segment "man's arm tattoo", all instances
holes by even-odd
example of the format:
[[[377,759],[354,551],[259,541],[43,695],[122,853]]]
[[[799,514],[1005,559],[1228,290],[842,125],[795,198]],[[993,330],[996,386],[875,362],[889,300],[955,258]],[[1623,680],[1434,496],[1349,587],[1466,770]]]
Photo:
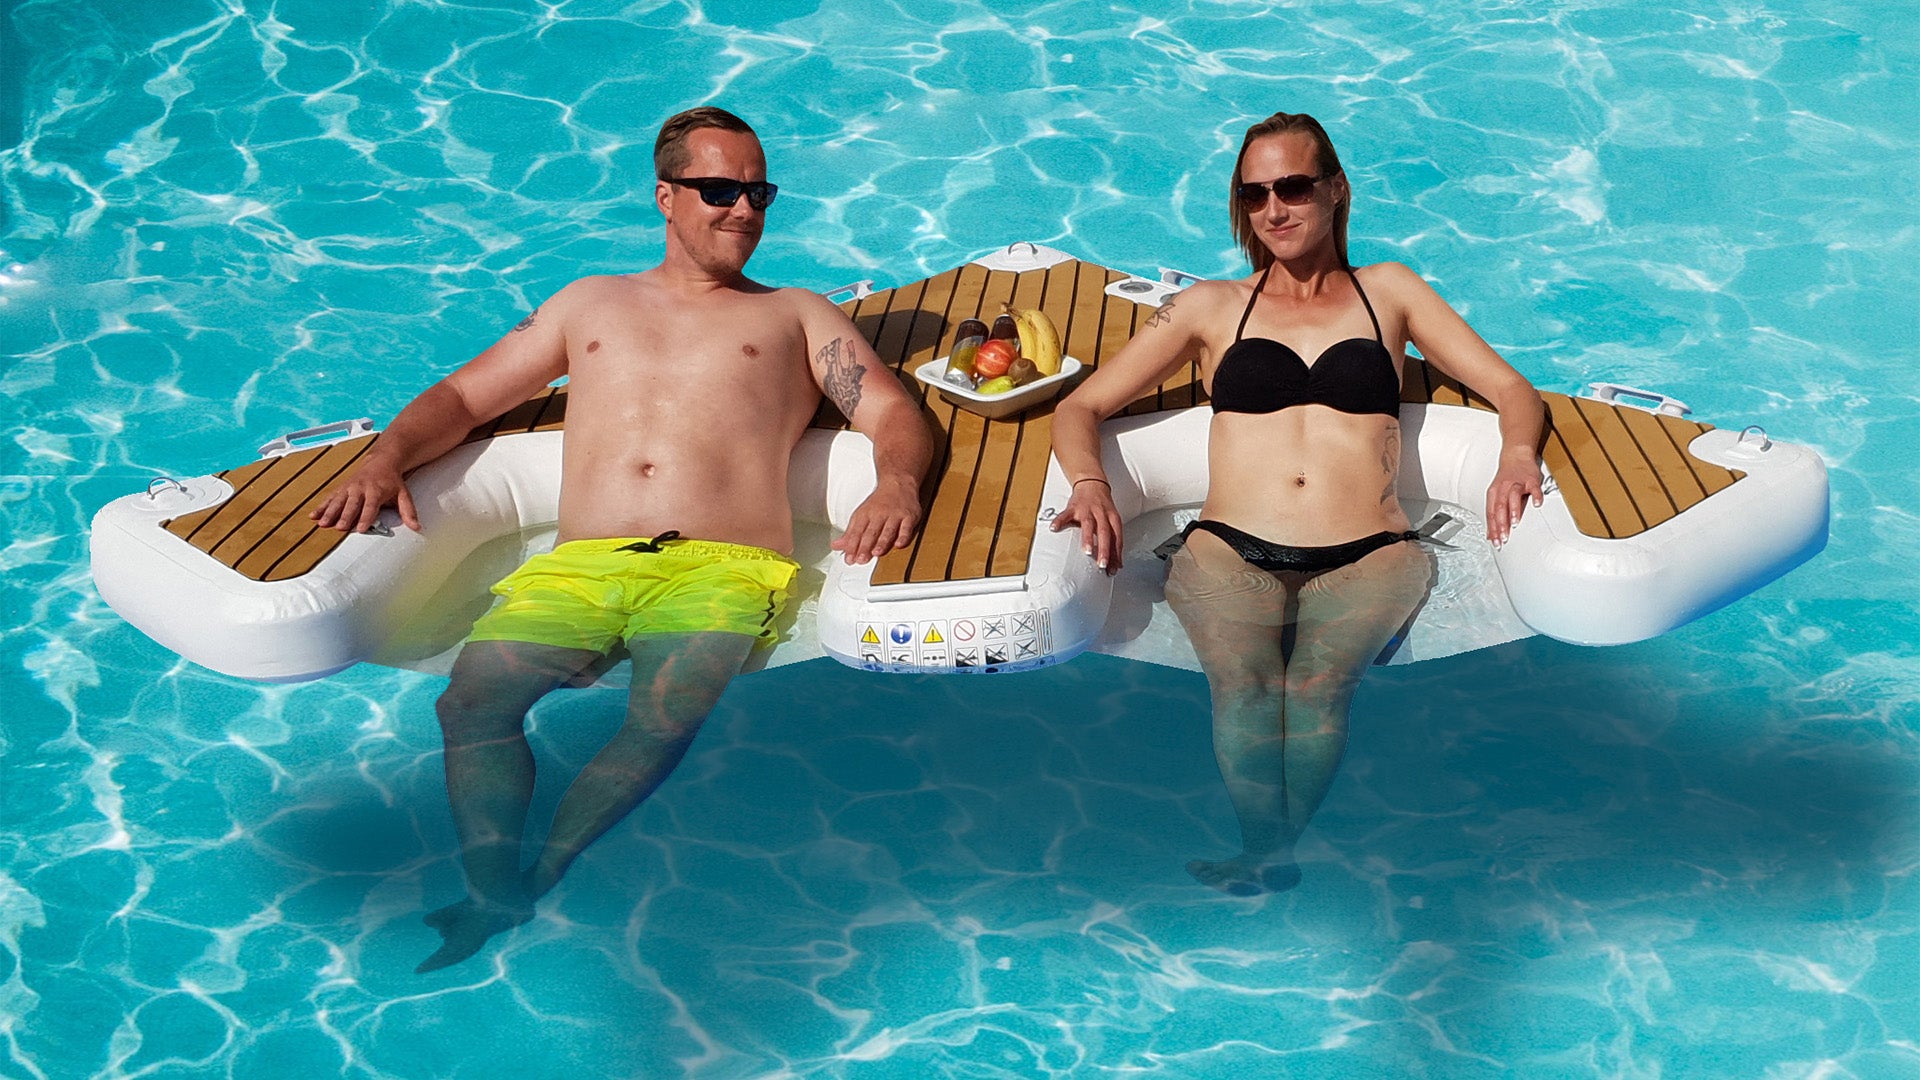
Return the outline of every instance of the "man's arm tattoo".
[[[841,341],[837,338],[830,341],[817,352],[815,362],[825,394],[846,418],[851,419],[861,400],[862,392],[860,384],[867,370],[854,359],[854,343],[849,339],[843,350]]]
[[[534,323],[539,309],[537,307],[531,312],[513,328],[513,332],[518,332],[523,331],[531,327]]]
[[[1144,323],[1144,328],[1152,328],[1171,322],[1174,299],[1169,299],[1159,307],[1155,311]]]

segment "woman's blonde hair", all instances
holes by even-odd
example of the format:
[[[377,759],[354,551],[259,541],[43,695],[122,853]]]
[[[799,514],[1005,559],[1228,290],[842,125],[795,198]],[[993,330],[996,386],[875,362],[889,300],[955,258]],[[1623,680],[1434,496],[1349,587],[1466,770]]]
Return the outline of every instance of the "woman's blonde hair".
[[[1237,190],[1243,181],[1241,169],[1248,149],[1259,138],[1290,132],[1305,132],[1311,136],[1316,145],[1316,169],[1319,176],[1330,177],[1343,171],[1330,138],[1322,125],[1310,115],[1279,112],[1253,125],[1247,131],[1233,170],[1229,191],[1232,234],[1245,252],[1255,272],[1266,269],[1275,259],[1254,232],[1248,208],[1237,198]],[[1343,267],[1348,266],[1348,224],[1351,206],[1351,193],[1335,210],[1334,231],[1337,255]]]

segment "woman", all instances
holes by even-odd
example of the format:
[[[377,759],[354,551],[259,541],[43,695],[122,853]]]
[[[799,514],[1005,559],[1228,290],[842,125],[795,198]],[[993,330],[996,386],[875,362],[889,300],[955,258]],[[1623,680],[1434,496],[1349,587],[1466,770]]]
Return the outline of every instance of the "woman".
[[[1325,129],[1308,115],[1279,113],[1248,129],[1232,176],[1232,228],[1255,269],[1245,280],[1199,282],[1162,306],[1127,345],[1060,405],[1053,420],[1054,451],[1073,484],[1073,495],[1053,528],[1080,527],[1085,551],[1111,573],[1120,567],[1122,523],[1101,466],[1099,424],[1196,356],[1215,408],[1208,443],[1210,485],[1202,513],[1171,560],[1166,596],[1189,636],[1211,687],[1215,756],[1239,819],[1244,850],[1231,860],[1189,862],[1187,870],[1203,883],[1240,896],[1288,889],[1300,881],[1293,847],[1329,787],[1345,747],[1349,706],[1362,673],[1414,611],[1429,587],[1433,566],[1394,495],[1402,445],[1397,415],[1406,346],[1477,391],[1498,410],[1503,447],[1485,507],[1489,539],[1503,543],[1527,502],[1543,498],[1538,458],[1545,408],[1537,393],[1412,270],[1393,262],[1352,269],[1346,259],[1351,190]]]

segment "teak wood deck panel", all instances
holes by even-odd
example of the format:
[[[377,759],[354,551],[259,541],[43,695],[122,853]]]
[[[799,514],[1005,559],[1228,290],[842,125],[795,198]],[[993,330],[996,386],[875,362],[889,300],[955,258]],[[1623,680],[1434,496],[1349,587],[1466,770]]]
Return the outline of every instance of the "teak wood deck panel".
[[[1052,401],[1002,419],[988,419],[950,404],[939,392],[912,379],[912,370],[947,351],[952,328],[968,317],[989,322],[1007,306],[1044,310],[1060,329],[1063,352],[1093,369],[1127,342],[1151,309],[1104,292],[1107,285],[1128,275],[1072,259],[1047,269],[1013,273],[969,264],[927,280],[876,293],[842,305],[881,357],[921,401],[936,438],[936,455],[928,492],[928,512],[914,544],[879,559],[872,580],[875,585],[1013,576],[1026,571],[1051,452]],[[1129,408],[1128,413],[1158,411],[1205,402],[1193,365]],[[825,405],[815,423],[843,427],[844,421]]]
[[[308,517],[334,485],[379,436],[368,435],[258,461],[216,474],[236,489],[233,497],[221,505],[172,519],[164,527],[250,579],[264,581],[288,580],[307,573],[344,540],[347,533],[317,527]],[[548,389],[467,435],[462,444],[499,436],[562,428],[567,394],[563,387]]]
[[[1541,457],[1581,533],[1598,538],[1622,538],[1636,535],[1678,515],[1746,474],[1709,463],[1687,454],[1686,446],[1714,425],[1545,391],[1548,420]],[[1468,406],[1491,411],[1490,403],[1427,364],[1410,356],[1403,384],[1402,401]]]
[[[1104,294],[1107,285],[1128,275],[1074,259],[1047,269],[1013,273],[970,265],[842,304],[856,326],[922,405],[937,442],[922,528],[914,543],[877,561],[875,585],[1011,576],[1024,573],[1036,527],[1050,453],[1052,401],[995,421],[958,408],[911,376],[913,368],[945,353],[953,326],[968,317],[990,322],[1006,304],[1043,309],[1060,328],[1064,353],[1093,369],[1127,342],[1151,310],[1130,300]],[[1582,533],[1597,537],[1629,537],[1668,520],[1745,475],[1693,458],[1685,447],[1710,425],[1548,392],[1549,425],[1541,455]],[[335,548],[346,534],[314,527],[307,515],[378,436],[364,437],[253,462],[219,474],[237,491],[227,503],[171,520],[165,527],[251,579],[273,582],[303,575]],[[564,423],[566,390],[551,388],[468,436],[467,441],[558,428]],[[1401,400],[1491,409],[1488,403],[1421,361],[1409,356]],[[1184,408],[1208,402],[1194,363],[1123,410],[1125,416]],[[847,423],[830,404],[822,403],[813,426],[842,429]]]

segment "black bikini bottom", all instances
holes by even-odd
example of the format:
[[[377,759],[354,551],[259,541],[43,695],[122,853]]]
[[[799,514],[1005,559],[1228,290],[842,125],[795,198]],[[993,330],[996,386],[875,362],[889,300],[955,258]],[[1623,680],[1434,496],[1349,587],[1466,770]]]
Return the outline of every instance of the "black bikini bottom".
[[[1336,545],[1305,547],[1274,543],[1221,522],[1208,519],[1195,519],[1178,535],[1155,551],[1165,559],[1182,545],[1194,530],[1202,530],[1217,536],[1248,564],[1266,571],[1319,574],[1351,564],[1388,545],[1411,540],[1439,543],[1435,536],[1439,529],[1452,520],[1447,514],[1437,514],[1418,529],[1398,532],[1382,531],[1360,539]]]

